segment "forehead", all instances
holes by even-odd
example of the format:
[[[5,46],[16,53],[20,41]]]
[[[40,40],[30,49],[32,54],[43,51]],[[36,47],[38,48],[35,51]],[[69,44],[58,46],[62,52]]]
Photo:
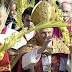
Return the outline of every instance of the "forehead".
[[[46,32],[53,31],[53,28],[47,28],[43,29],[40,29],[39,32]]]
[[[63,3],[62,8],[63,6],[63,11],[69,11],[70,13],[71,9],[71,5],[66,3]]]
[[[31,19],[31,15],[27,14],[28,15],[24,15],[26,16],[22,18]]]
[[[14,4],[10,6],[10,9],[16,9],[16,5]]]

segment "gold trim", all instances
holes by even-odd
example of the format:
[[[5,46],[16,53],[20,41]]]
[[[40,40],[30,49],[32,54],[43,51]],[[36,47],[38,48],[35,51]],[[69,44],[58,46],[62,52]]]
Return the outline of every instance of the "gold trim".
[[[3,65],[5,66],[0,66],[0,72],[3,71],[11,71],[11,69],[10,65]]]

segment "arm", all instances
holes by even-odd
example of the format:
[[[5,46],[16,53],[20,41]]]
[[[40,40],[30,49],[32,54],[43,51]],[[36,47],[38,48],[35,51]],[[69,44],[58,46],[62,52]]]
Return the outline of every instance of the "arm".
[[[51,37],[47,37],[44,42],[42,48],[34,50],[26,54],[22,57],[22,68],[25,70],[30,69],[34,64],[38,62],[41,56],[41,53],[45,50],[48,45],[48,44],[51,40]]]
[[[38,62],[41,56],[41,54],[37,54],[38,49],[34,50],[30,52],[25,54],[22,58],[22,68],[25,70],[30,69],[34,64]]]

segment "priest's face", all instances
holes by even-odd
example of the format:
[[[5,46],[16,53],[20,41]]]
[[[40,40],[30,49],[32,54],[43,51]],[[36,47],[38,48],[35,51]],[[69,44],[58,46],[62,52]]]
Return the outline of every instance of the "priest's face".
[[[71,11],[71,5],[67,3],[63,3],[63,7],[62,5],[63,8],[62,9],[64,13],[72,12]],[[63,20],[64,18],[64,21],[66,21],[70,18],[66,16],[64,16]]]
[[[29,14],[25,15],[26,16],[22,18],[24,19],[22,19],[24,23],[24,27],[28,27],[28,29],[35,27],[34,26],[34,25],[31,19],[31,15],[27,15]]]
[[[39,38],[43,43],[44,41],[48,36],[52,37],[53,33],[53,28],[47,28],[39,30],[38,34]]]

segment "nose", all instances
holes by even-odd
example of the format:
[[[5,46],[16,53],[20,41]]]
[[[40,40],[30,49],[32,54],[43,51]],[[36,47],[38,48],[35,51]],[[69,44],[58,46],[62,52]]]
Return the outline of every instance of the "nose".
[[[31,25],[31,21],[29,21],[27,25],[27,26],[29,29]]]
[[[50,36],[48,35],[50,34],[46,33],[46,37]]]
[[[31,25],[31,21],[29,21],[28,24],[29,27]]]
[[[33,22],[31,20],[29,23],[30,26],[33,26]]]

